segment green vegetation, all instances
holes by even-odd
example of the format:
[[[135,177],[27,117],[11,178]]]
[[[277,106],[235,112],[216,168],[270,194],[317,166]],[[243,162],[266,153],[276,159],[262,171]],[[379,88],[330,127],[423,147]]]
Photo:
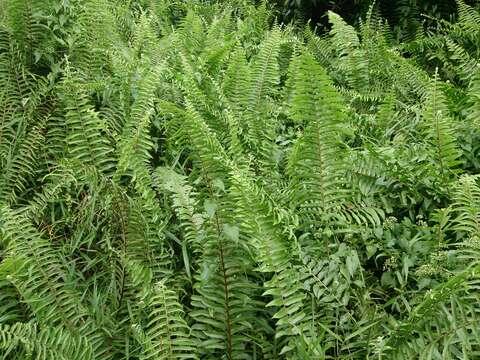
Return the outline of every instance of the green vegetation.
[[[477,8],[458,0],[455,21],[431,18],[425,28],[419,26],[411,40],[400,42],[376,5],[368,7],[352,27],[337,12],[327,12],[329,27],[320,33],[300,22],[280,24],[269,4],[237,0],[210,2],[171,0],[0,0],[0,359],[104,360],[115,359],[480,359],[480,14]]]

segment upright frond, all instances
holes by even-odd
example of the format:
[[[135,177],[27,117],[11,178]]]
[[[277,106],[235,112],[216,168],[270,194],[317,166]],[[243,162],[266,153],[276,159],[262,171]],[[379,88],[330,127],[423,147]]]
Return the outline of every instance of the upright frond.
[[[432,151],[432,159],[440,174],[441,180],[445,182],[452,174],[456,172],[460,163],[459,158],[460,154],[456,141],[454,124],[449,114],[449,111],[446,105],[445,97],[438,83],[435,82],[429,91],[424,108],[423,115],[425,140],[431,145]]]
[[[292,185],[295,189],[295,201],[300,207],[300,211],[308,218],[320,216],[319,211],[334,215],[341,205],[340,200],[345,198],[344,188],[341,182],[343,167],[338,143],[340,139],[340,127],[345,124],[345,115],[341,99],[331,84],[330,80],[323,69],[316,62],[310,54],[304,52],[291,63],[294,89],[290,103],[290,116],[296,121],[304,124],[305,128],[303,135],[298,139],[292,151],[288,170],[292,180]]]

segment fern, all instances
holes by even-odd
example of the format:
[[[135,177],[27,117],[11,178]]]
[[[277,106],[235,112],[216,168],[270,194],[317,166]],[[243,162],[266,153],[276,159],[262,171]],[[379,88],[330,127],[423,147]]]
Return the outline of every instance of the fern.
[[[67,78],[64,84],[64,93],[66,117],[66,126],[67,130],[66,143],[69,155],[73,158],[95,166],[104,171],[108,171],[112,168],[110,154],[113,150],[107,139],[103,136],[106,126],[101,121],[97,113],[88,105],[88,98],[83,94],[81,89],[75,89],[75,77]]]
[[[94,354],[90,345],[86,339],[81,337],[75,337],[59,327],[54,328],[50,327],[40,329],[35,324],[29,323],[16,323],[12,325],[3,325],[0,329],[0,347],[4,357],[9,356],[14,356],[13,358],[35,357],[37,359],[48,359],[52,358],[65,359],[94,359]]]
[[[64,324],[68,331],[77,336],[85,336],[99,358],[106,358],[105,349],[99,348],[103,340],[98,334],[94,334],[95,324],[89,319],[85,310],[79,302],[79,295],[75,294],[72,286],[68,284],[67,273],[59,255],[51,245],[39,236],[34,229],[22,215],[18,216],[11,210],[2,208],[3,225],[3,240],[7,245],[7,252],[10,260],[1,265],[11,267],[11,273],[8,279],[15,287],[38,321],[54,326],[60,324]],[[16,223],[22,224],[22,234],[18,233]],[[41,263],[37,255],[42,257]],[[32,275],[35,268],[36,274]]]
[[[457,0],[457,13],[448,22],[428,16],[420,29],[416,12],[422,8],[433,14],[428,4],[398,15],[411,26],[401,43],[395,17],[382,18],[382,5],[371,5],[353,25],[331,10],[324,24],[280,23],[267,2],[255,5],[248,1],[55,1],[0,0],[0,288],[0,357],[7,359],[400,359],[466,359],[479,357],[478,314],[479,226],[478,143],[478,8]],[[343,4],[330,7],[342,13]]]
[[[477,182],[477,176],[468,175],[464,175],[456,185],[456,189],[453,203],[452,204],[452,209],[457,215],[454,221],[454,229],[460,232],[464,232],[471,237],[476,237],[480,232],[480,225],[478,217],[480,200],[479,188]]]
[[[148,359],[152,358],[159,359],[184,359],[195,358],[194,354],[195,350],[194,343],[189,337],[190,330],[182,316],[183,312],[174,292],[168,289],[164,283],[157,283],[155,286],[155,294],[150,301],[149,305],[151,309],[149,320],[145,333],[139,336],[145,348],[142,359]]]
[[[429,93],[424,111],[425,130],[425,138],[431,144],[433,151],[432,157],[440,174],[440,178],[446,181],[449,175],[459,164],[458,158],[459,154],[454,135],[454,129],[448,115],[448,111],[441,90],[435,83]]]
[[[301,207],[305,217],[309,218],[320,209],[324,212],[339,211],[339,200],[345,197],[343,187],[340,180],[342,170],[337,143],[339,129],[343,118],[341,100],[329,83],[329,79],[321,68],[309,54],[301,54],[292,64],[292,72],[294,84],[294,90],[291,102],[291,117],[297,121],[305,123],[305,132],[295,145],[290,159],[289,170],[295,190],[296,201]],[[315,73],[315,79],[310,75]]]

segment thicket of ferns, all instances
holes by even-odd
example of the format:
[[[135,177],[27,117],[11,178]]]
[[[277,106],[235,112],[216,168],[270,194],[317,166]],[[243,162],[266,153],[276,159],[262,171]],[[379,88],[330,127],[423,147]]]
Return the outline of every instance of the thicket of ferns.
[[[480,14],[458,1],[459,21],[453,24],[443,22],[405,46],[392,46],[387,25],[371,11],[357,31],[330,12],[331,32],[321,38],[311,31],[276,24],[266,5],[254,6],[239,0],[218,4],[177,1],[63,1],[6,0],[0,4],[0,354],[5,359],[472,359],[480,357],[479,311],[480,253],[479,117],[480,113]]]

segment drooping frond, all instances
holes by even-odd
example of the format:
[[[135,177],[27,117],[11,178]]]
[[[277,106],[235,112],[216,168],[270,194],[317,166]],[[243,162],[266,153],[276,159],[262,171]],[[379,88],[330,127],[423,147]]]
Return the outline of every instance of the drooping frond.
[[[30,357],[41,360],[56,359],[68,360],[83,359],[95,359],[91,346],[86,338],[75,336],[60,327],[40,327],[33,323],[15,323],[11,325],[0,325],[0,351],[4,358],[18,359],[22,359]]]

